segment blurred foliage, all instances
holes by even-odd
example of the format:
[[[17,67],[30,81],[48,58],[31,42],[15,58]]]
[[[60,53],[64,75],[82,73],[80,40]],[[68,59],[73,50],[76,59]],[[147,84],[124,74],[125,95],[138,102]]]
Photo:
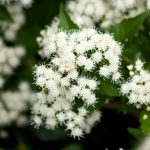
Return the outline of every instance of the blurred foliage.
[[[3,21],[12,22],[13,20],[11,16],[6,8],[7,7],[5,7],[1,5],[0,6],[0,20]]]
[[[143,111],[140,116],[140,125],[141,123],[140,127],[141,131],[144,135],[146,135],[150,133],[150,112]],[[145,117],[146,117],[146,118],[145,119]]]
[[[66,146],[61,150],[83,150],[83,148],[81,144],[70,144]]]

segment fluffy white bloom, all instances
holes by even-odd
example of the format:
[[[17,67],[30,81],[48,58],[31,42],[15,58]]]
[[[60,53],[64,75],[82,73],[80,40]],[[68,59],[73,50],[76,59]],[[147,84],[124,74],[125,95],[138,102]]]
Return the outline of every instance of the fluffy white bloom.
[[[104,2],[102,1],[104,0],[77,0],[75,1],[69,1],[67,5],[67,9],[68,9],[73,20],[81,27],[90,27],[95,26],[95,23],[98,23],[103,16],[104,16],[107,9]]]
[[[28,122],[28,121],[24,113],[24,112],[28,110],[28,106],[29,104],[32,100],[32,93],[30,88],[27,82],[21,82],[19,85],[18,91],[2,91],[0,94],[1,98],[0,105],[0,125],[1,127],[6,126],[13,122],[16,122],[19,126],[24,125]]]
[[[140,60],[138,59],[133,67],[133,65],[128,66],[129,71],[130,75],[130,76],[129,80],[123,83],[121,87],[121,92],[122,94],[127,96],[130,104],[138,104],[145,105],[150,104],[150,73],[148,71],[144,70],[143,65],[144,63]]]
[[[67,3],[67,6],[66,6],[72,19],[73,20],[77,23],[79,27],[92,27],[96,25],[94,24],[100,24],[100,27],[104,28],[108,28],[113,25],[117,23],[118,23],[124,19],[134,17],[141,13],[150,8],[149,1],[149,0],[105,0],[72,0]]]
[[[98,69],[97,74],[99,76],[112,78],[113,81],[117,81],[120,77],[115,75],[120,72],[119,71],[121,51],[121,45],[115,41],[111,35],[107,34],[103,34],[99,32],[94,29],[83,29],[79,31],[68,32],[60,31],[52,31],[52,27],[47,27],[46,31],[42,31],[42,37],[38,39],[41,47],[43,49],[42,56],[47,58],[50,62],[46,65],[35,66],[34,72],[35,84],[41,88],[41,92],[35,95],[35,102],[33,102],[33,115],[40,117],[47,128],[54,129],[58,124],[62,125],[63,124],[65,125],[67,130],[70,130],[73,137],[82,137],[84,133],[88,133],[95,122],[100,118],[99,113],[93,113],[91,118],[89,118],[89,106],[94,106],[97,100],[95,93],[98,84],[99,84],[96,78],[92,79],[90,77],[90,73],[96,72],[95,69]],[[106,77],[100,70],[104,67],[107,68],[109,71]],[[77,111],[74,111],[74,108],[77,103],[81,103],[83,106],[77,107]],[[115,57],[109,57],[108,51],[109,52]]]
[[[57,54],[58,56],[65,55],[62,57],[53,59],[53,63],[58,66],[59,64],[61,65],[60,69],[63,69],[62,71],[66,69],[66,68],[73,67],[72,69],[76,67],[76,66],[82,67],[87,71],[91,71],[95,69],[97,64],[98,64],[104,61],[108,61],[108,64],[104,65],[103,64],[99,70],[100,75],[104,77],[110,77],[111,74],[114,80],[118,80],[120,77],[120,73],[118,73],[119,65],[120,65],[121,45],[115,41],[111,35],[107,34],[103,34],[98,32],[94,29],[82,29],[81,31],[70,33],[66,33],[62,31],[52,31],[53,27],[52,25],[45,30],[43,31],[42,32],[41,38],[38,38],[39,43],[42,49],[41,53],[42,57],[50,58],[49,57],[53,54]],[[64,67],[64,63],[62,59],[66,59],[68,60],[68,64]],[[87,55],[92,51],[92,55],[88,56]],[[73,64],[74,63],[76,64],[74,67]]]
[[[92,129],[96,122],[99,122],[102,116],[101,112],[97,110],[94,110],[88,117],[86,120],[86,125],[83,127],[85,127],[85,131],[86,133],[90,133],[91,129]]]
[[[20,60],[25,54],[25,50],[24,48],[20,46],[16,47],[9,47],[5,45],[1,39],[0,40],[0,86],[1,88],[4,82],[4,77],[7,76],[11,75],[13,73],[14,69],[20,65]]]
[[[73,105],[67,101],[62,97],[60,97],[52,101],[48,99],[49,97],[45,94],[41,92],[35,95],[36,97],[34,102],[33,103],[33,112],[32,110],[33,116],[33,123],[34,123],[36,127],[38,127],[44,124],[46,128],[50,129],[54,129],[56,128],[58,124],[63,125],[66,127],[66,130],[69,130],[72,137],[73,136],[74,138],[78,137],[79,138],[83,136],[85,134],[83,133],[88,133],[90,132],[92,127],[94,126],[96,122],[100,120],[101,116],[101,112],[97,111],[95,111],[88,115],[88,111],[86,107],[84,106],[80,107],[76,113],[75,112],[71,110]],[[67,107],[68,109],[65,108]],[[41,98],[42,96],[42,100]]]

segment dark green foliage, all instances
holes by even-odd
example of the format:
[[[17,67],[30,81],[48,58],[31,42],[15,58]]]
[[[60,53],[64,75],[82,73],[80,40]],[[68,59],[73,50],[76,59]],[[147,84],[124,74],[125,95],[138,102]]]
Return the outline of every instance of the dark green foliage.
[[[67,13],[63,4],[61,2],[60,6],[59,21],[59,28],[63,29],[64,30],[70,30],[75,29],[73,30],[79,29],[77,25],[72,21],[70,17]]]
[[[140,28],[144,21],[147,15],[147,13],[145,12],[139,15],[134,18],[129,19],[125,20],[124,20],[120,23],[119,24],[114,26],[110,31],[110,32],[114,33],[114,35],[116,39],[117,40],[123,43],[127,43],[127,42],[132,40],[135,35]]]
[[[0,6],[0,20],[3,21],[12,22],[13,20],[11,16],[6,8],[7,7],[5,7],[1,5]]]

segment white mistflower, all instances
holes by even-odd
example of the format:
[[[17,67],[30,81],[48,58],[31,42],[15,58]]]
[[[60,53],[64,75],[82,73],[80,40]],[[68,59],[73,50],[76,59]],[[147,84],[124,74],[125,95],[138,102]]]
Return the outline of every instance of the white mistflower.
[[[88,112],[87,111],[84,107],[82,107],[78,109],[80,115],[82,116],[86,116]]]
[[[0,41],[0,87],[2,87],[5,80],[5,76],[9,76],[9,75],[13,74],[15,68],[19,66],[20,64],[20,60],[25,54],[25,50],[24,48],[20,46],[16,47],[10,47],[6,46],[2,40],[1,38]]]
[[[73,137],[82,137],[85,133],[90,131],[94,123],[99,119],[97,113],[94,114],[93,121],[89,117],[90,113],[89,106],[93,106],[97,103],[97,98],[95,92],[99,83],[96,77],[92,80],[89,73],[97,73],[97,75],[106,78],[110,78],[114,81],[118,81],[119,76],[120,60],[122,48],[120,44],[116,42],[112,36],[108,34],[103,34],[99,32],[94,29],[83,29],[79,31],[66,32],[62,31],[55,31],[55,35],[51,27],[47,27],[46,31],[42,31],[42,37],[38,39],[42,50],[41,56],[46,58],[51,61],[44,65],[35,66],[34,71],[34,75],[35,83],[41,90],[41,92],[35,95],[35,100],[33,103],[33,109],[32,111],[33,115],[41,118],[43,123],[42,124],[47,128],[51,129],[55,129],[59,125],[64,125],[70,132]],[[107,76],[100,71],[104,66],[108,71]],[[77,103],[81,103],[80,107],[78,106],[75,111],[74,109]],[[113,57],[107,57],[109,51]],[[36,123],[33,117],[33,122]],[[98,68],[99,72],[95,70]],[[117,75],[116,79],[113,77]],[[36,124],[39,126],[40,124]]]
[[[28,123],[28,119],[26,117],[24,113],[28,110],[28,106],[29,104],[32,100],[32,93],[30,88],[27,82],[21,82],[17,91],[4,91],[0,92],[1,101],[0,102],[0,126],[3,127],[8,125],[12,123],[12,122],[16,122],[16,124],[20,126],[25,125]]]
[[[120,65],[121,45],[115,41],[111,35],[107,34],[103,34],[98,32],[94,29],[83,29],[80,31],[75,32],[71,33],[66,33],[62,31],[59,31],[52,34],[51,30],[52,30],[51,26],[44,30],[42,35],[39,41],[39,43],[42,49],[41,53],[42,57],[44,57],[49,58],[52,54],[56,54],[62,58],[57,58],[57,57],[52,60],[54,64],[54,65],[58,66],[60,64],[59,70],[62,72],[67,69],[75,68],[77,64],[79,67],[83,67],[86,71],[90,71],[90,72],[95,69],[97,64],[101,63],[103,61],[107,61],[109,62],[101,67],[99,72],[101,76],[108,77],[113,76],[117,74],[119,80],[120,75],[116,73],[118,73],[119,65]],[[92,55],[88,56],[86,55],[90,52],[92,52]],[[69,51],[65,50],[69,47]],[[51,45],[56,45],[52,48]],[[79,45],[82,45],[82,49],[81,46],[79,49]],[[63,44],[60,43],[61,40]],[[76,64],[74,67],[74,63]],[[87,43],[85,44],[82,43]]]
[[[36,127],[38,127],[42,124],[42,120],[41,117],[37,116],[35,116],[32,118],[35,123],[36,123]]]
[[[107,8],[106,9],[105,3],[101,0],[85,0],[79,1],[81,0],[78,0],[74,1],[69,1],[67,5],[67,9],[68,9],[73,20],[81,27],[91,27],[95,26],[95,23],[99,23],[100,19],[101,18],[103,17],[105,13]]]
[[[121,92],[122,94],[127,96],[130,104],[135,104],[146,105],[150,104],[150,72],[144,70],[143,65],[144,63],[140,60],[138,59],[135,64],[135,66],[132,65],[128,66],[128,68],[130,72],[130,76],[131,76],[128,81],[124,82],[121,87]]]
[[[6,6],[6,7],[11,16],[13,20],[12,22],[2,21],[0,21],[0,26],[2,31],[4,35],[4,38],[7,40],[11,41],[15,40],[16,37],[19,30],[23,25],[25,22],[25,17],[24,13],[23,8],[19,7],[21,6],[15,5],[10,5]]]
[[[94,126],[96,123],[97,122],[99,122],[102,116],[101,112],[97,110],[95,110],[90,114],[91,115],[87,117],[89,118],[86,119],[85,131],[86,133],[90,133],[90,131]]]
[[[66,114],[62,112],[58,114],[57,117],[58,121],[63,123],[66,119]]]
[[[66,6],[69,13],[72,19],[80,27],[95,27],[96,24],[103,28],[108,28],[113,25],[120,22],[124,19],[134,17],[150,8],[149,1],[149,0],[104,0],[70,0],[67,4]]]
[[[57,17],[52,21],[52,22],[50,27],[47,27],[47,30],[42,30],[41,33],[41,37],[38,37],[37,40],[38,44],[39,42],[40,47],[44,47],[43,46],[46,45],[48,46],[44,48],[48,49],[45,51],[42,50],[38,53],[43,57],[44,57],[48,54],[46,52],[50,51],[49,50],[49,49],[54,50],[56,49],[56,45],[55,43],[51,44],[48,45],[47,43],[48,41],[47,42],[48,38],[50,41],[49,36],[50,34],[53,41],[54,40],[56,39],[54,38],[55,39],[52,38],[55,33],[58,32],[59,28],[58,30],[59,22],[59,21]],[[46,38],[41,38],[44,37]]]
[[[76,137],[82,137],[83,136],[83,132],[81,128],[77,127],[73,128],[73,130],[71,131],[71,135],[75,138]]]
[[[58,123],[56,118],[47,118],[45,124],[47,129],[49,129],[54,130]]]

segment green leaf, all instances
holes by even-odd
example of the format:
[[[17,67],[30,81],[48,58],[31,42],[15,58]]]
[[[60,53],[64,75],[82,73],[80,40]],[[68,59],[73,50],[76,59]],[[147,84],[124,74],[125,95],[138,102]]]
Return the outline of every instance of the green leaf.
[[[141,131],[140,129],[136,128],[129,128],[127,129],[130,134],[137,139],[139,139],[144,136]]]
[[[32,134],[33,133],[35,137],[39,139],[41,141],[54,141],[52,142],[56,141],[65,140],[67,137],[67,135],[65,131],[61,129],[56,129],[55,131],[49,130],[45,130],[47,129],[42,128],[39,130],[32,128],[31,129]]]
[[[128,41],[131,41],[133,38],[135,34],[136,33],[137,33],[144,21],[147,15],[147,13],[145,12],[139,15],[134,18],[126,19],[122,21],[122,22],[115,26],[110,29],[110,32],[114,33],[114,35],[116,39],[117,40],[124,43]]]
[[[12,22],[13,20],[11,16],[6,8],[7,7],[5,7],[1,5],[0,6],[0,21],[5,21]]]
[[[122,110],[123,114],[128,114],[129,110],[130,112],[131,106],[127,104],[126,104],[122,104]]]
[[[124,97],[122,97],[122,102],[121,100],[122,103],[121,104],[122,108],[121,106],[121,110],[125,116],[126,113],[127,114],[128,114],[132,107],[133,106],[129,105],[127,99]]]
[[[150,112],[143,111],[140,116],[140,125],[141,123],[140,128],[143,134],[149,134],[150,132]],[[143,118],[146,116],[147,116],[147,118]]]
[[[72,21],[70,17],[67,13],[65,9],[63,4],[61,3],[60,7],[59,22],[59,28],[63,29],[63,30],[78,29],[80,28]]]
[[[74,144],[70,144],[63,148],[62,150],[83,150],[83,148],[81,144],[76,143]]]
[[[100,93],[108,96],[119,96],[119,92],[117,87],[109,81],[108,81],[104,80],[106,81],[101,81],[101,83],[99,87],[99,89]]]

